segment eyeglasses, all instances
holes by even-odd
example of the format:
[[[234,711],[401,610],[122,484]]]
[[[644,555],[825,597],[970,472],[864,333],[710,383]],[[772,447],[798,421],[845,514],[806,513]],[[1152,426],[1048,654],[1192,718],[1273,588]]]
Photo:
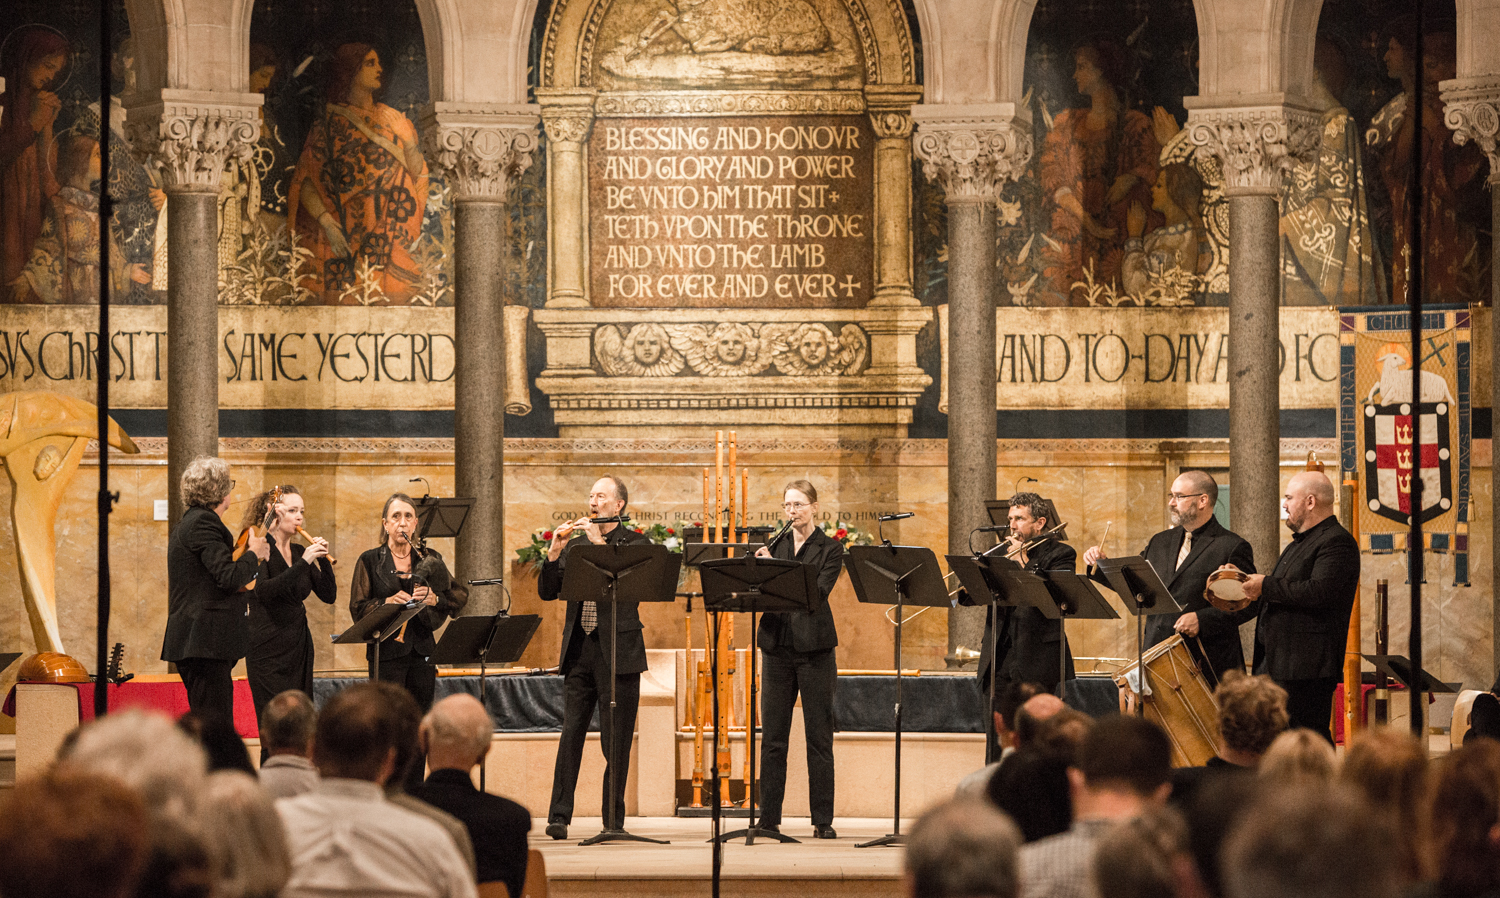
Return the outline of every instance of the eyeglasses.
[[[231,479],[230,484],[230,489],[233,490],[236,485],[237,481],[233,479]]]
[[[1201,493],[1188,494],[1169,493],[1169,500],[1176,501],[1180,501],[1192,498],[1206,495],[1207,494],[1199,492]]]
[[[804,508],[810,507],[810,503],[794,502],[785,502],[782,507],[786,510],[792,512],[799,511]]]

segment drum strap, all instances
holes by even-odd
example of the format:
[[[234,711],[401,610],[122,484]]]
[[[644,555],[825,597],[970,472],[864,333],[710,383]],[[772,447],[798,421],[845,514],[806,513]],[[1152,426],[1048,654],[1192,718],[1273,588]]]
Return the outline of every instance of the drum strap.
[[[1208,662],[1208,656],[1199,636],[1195,636],[1194,640],[1199,650],[1201,658],[1203,659],[1202,666],[1207,669],[1199,673],[1207,673],[1207,678],[1211,678],[1215,691],[1219,685],[1219,679]]]

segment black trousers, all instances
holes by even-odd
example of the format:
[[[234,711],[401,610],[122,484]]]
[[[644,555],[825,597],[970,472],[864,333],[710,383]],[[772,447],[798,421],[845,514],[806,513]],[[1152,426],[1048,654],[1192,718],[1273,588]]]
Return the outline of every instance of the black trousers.
[[[1332,743],[1333,739],[1330,727],[1333,693],[1341,679],[1336,677],[1278,681],[1280,685],[1288,691],[1287,709],[1289,718],[1289,728],[1308,728]]]
[[[813,825],[832,825],[835,787],[833,748],[834,719],[833,702],[837,673],[835,649],[814,652],[762,653],[761,706],[763,738],[760,755],[761,822],[765,825],[779,825],[781,821],[793,707],[800,692],[803,708],[811,817]]]
[[[201,658],[188,658],[175,662],[187,694],[190,710],[204,719],[217,718],[232,723],[234,714],[232,670],[236,661]]]
[[[622,829],[625,817],[625,793],[631,749],[640,696],[640,673],[628,673],[611,677],[609,660],[596,633],[577,641],[570,652],[563,686],[564,718],[555,764],[548,822],[570,823],[573,815],[574,795],[589,727],[596,707],[599,711],[601,748],[606,764],[601,803],[605,829]],[[615,690],[615,713],[610,715],[611,685]]]

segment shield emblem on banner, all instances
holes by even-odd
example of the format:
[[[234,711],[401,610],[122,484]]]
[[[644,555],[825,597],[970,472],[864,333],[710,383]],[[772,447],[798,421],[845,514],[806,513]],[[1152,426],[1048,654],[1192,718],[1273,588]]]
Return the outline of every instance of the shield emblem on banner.
[[[1364,406],[1365,487],[1367,507],[1374,513],[1400,523],[1408,523],[1412,514],[1411,487],[1414,470],[1411,441],[1413,427],[1418,428],[1422,492],[1421,522],[1426,522],[1449,511],[1454,501],[1451,472],[1450,419],[1453,409],[1449,402],[1423,402],[1416,405],[1414,416],[1412,403]]]

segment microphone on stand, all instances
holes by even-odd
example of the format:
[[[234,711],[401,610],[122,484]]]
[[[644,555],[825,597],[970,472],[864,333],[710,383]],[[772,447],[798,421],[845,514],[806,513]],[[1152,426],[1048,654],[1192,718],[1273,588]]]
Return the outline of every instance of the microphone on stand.
[[[883,523],[889,521],[901,520],[915,517],[917,513],[911,512],[900,512],[898,513],[892,513],[882,514],[878,516],[878,521]]]

